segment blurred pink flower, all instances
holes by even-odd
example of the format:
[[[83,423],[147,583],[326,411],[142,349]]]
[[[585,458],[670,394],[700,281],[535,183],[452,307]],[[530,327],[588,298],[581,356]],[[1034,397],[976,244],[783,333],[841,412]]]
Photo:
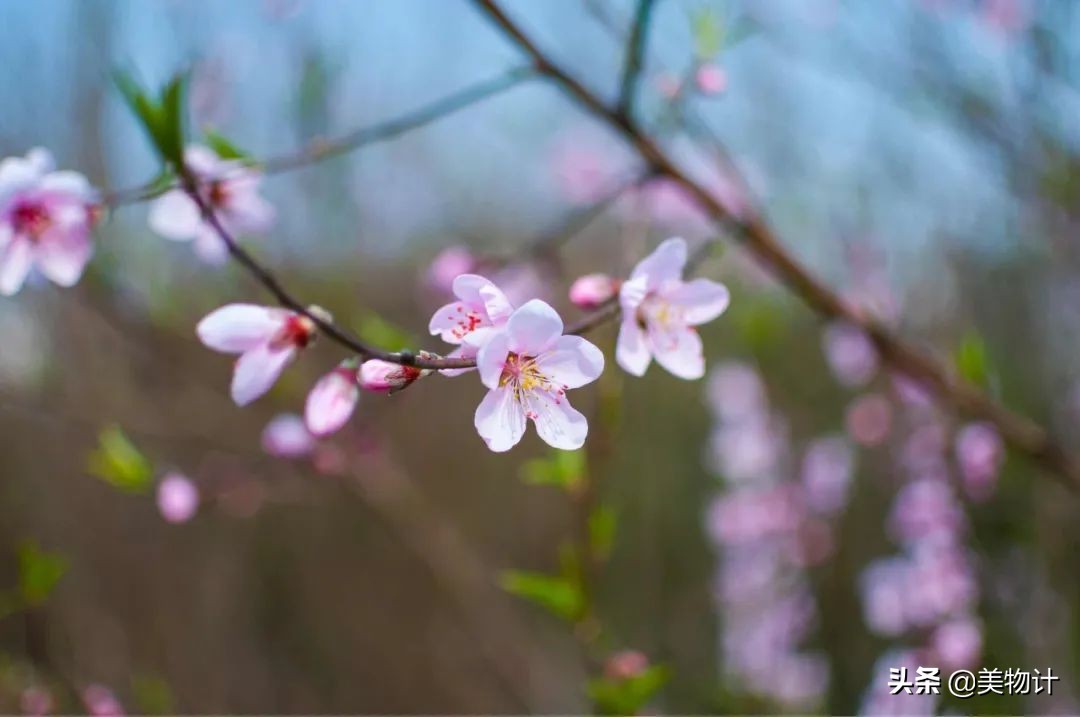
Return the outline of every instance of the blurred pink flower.
[[[556,145],[551,155],[552,169],[560,190],[565,198],[577,204],[591,204],[602,200],[606,193],[610,191],[620,172],[618,165],[611,155],[597,148],[597,143],[587,142],[584,138],[569,136],[561,139]]]
[[[930,649],[940,667],[946,670],[970,669],[976,667],[982,652],[983,635],[980,623],[968,615],[942,624],[935,629],[930,638]]]
[[[834,436],[816,439],[809,444],[804,455],[801,472],[801,479],[807,505],[818,513],[829,515],[841,510],[846,504],[854,466],[854,452],[849,444],[844,438]]]
[[[655,86],[658,93],[667,100],[674,100],[680,96],[682,89],[682,82],[678,76],[671,72],[661,72],[655,76]]]
[[[990,496],[995,488],[998,476],[1005,458],[1005,447],[1002,439],[996,429],[989,423],[981,422],[966,425],[958,432],[956,440],[956,454],[965,490],[971,499],[984,500]]]
[[[653,358],[664,368],[677,377],[690,380],[702,377],[705,371],[705,363],[701,339],[694,327],[715,319],[726,310],[730,299],[728,289],[722,284],[706,279],[682,280],[682,273],[687,260],[687,244],[682,238],[672,238],[661,243],[653,253],[637,264],[628,280],[622,284],[619,294],[623,317],[617,341],[616,358],[622,368],[633,375],[642,376]]]
[[[859,579],[864,621],[873,632],[887,636],[896,636],[908,628],[907,596],[910,586],[910,567],[904,559],[897,557],[878,559],[864,569]]]
[[[458,276],[474,272],[479,264],[478,260],[466,246],[451,246],[439,252],[432,261],[427,271],[426,279],[428,286],[440,292],[448,293],[452,291],[453,283]]]
[[[189,145],[185,151],[184,159],[188,168],[197,178],[201,195],[212,208],[224,228],[232,235],[258,234],[266,231],[273,225],[276,210],[258,192],[262,174],[236,160],[222,160],[212,149],[199,145]],[[194,241],[195,252],[202,260],[212,264],[221,264],[228,259],[228,248],[215,230],[203,217],[196,203],[181,189],[173,189],[155,200],[151,206],[148,219],[150,227],[154,232],[168,239],[179,241]]]
[[[938,696],[929,693],[913,694],[902,691],[897,694],[890,694],[890,670],[904,668],[910,679],[913,679],[919,666],[927,666],[916,651],[908,649],[890,651],[881,656],[875,663],[871,680],[859,709],[859,714],[868,717],[930,717],[938,713],[937,708]]]
[[[91,684],[82,691],[82,700],[89,715],[96,717],[119,717],[125,714],[123,707],[110,689],[100,684]]]
[[[892,374],[892,380],[893,388],[898,398],[910,408],[921,409],[932,406],[932,397],[930,391],[924,385],[913,379],[901,374]]]
[[[308,429],[314,436],[326,436],[339,430],[351,417],[359,398],[358,370],[354,360],[346,360],[322,377],[314,386],[308,395],[305,406],[305,421]]]
[[[293,459],[306,457],[314,450],[316,443],[315,439],[308,430],[304,421],[300,416],[293,414],[279,414],[270,421],[263,430],[261,441],[264,450],[270,455],[281,458]]]
[[[873,379],[878,370],[879,362],[877,351],[867,335],[860,328],[845,322],[834,322],[826,326],[823,333],[823,348],[826,360],[836,379],[844,386],[854,388],[863,386]]]
[[[723,421],[739,421],[764,415],[767,409],[765,390],[758,372],[752,366],[728,361],[712,370],[706,389],[709,404]]]
[[[1029,5],[1029,0],[982,0],[982,18],[986,25],[1006,37],[1013,37],[1019,35],[1028,29],[1031,23],[1031,9]]]
[[[20,707],[23,714],[29,717],[40,717],[51,713],[55,707],[55,702],[51,693],[42,687],[33,686],[25,688],[21,693],[20,698]]]
[[[177,524],[186,522],[192,518],[198,510],[200,499],[199,492],[196,486],[189,478],[182,474],[174,471],[167,474],[160,482],[157,487],[156,500],[159,512],[166,521]]]
[[[726,71],[720,66],[714,63],[704,63],[697,68],[694,78],[696,86],[699,92],[705,95],[716,95],[722,93],[727,89],[728,83],[728,77]]]
[[[846,413],[845,421],[847,430],[852,439],[861,445],[869,447],[879,445],[886,440],[891,429],[892,421],[892,409],[888,400],[879,394],[871,393],[856,398],[849,406]]]
[[[513,307],[501,289],[488,279],[474,274],[461,274],[453,280],[452,288],[457,300],[441,307],[434,312],[429,323],[429,332],[440,337],[446,342],[459,346],[447,355],[451,358],[475,358],[480,348],[489,340],[496,330],[504,325],[513,311]],[[446,369],[441,372],[449,376],[459,375],[470,369]]]
[[[501,287],[506,296],[512,305],[520,305],[531,299],[540,298],[547,300],[550,296],[551,281],[542,270],[541,266],[536,262],[519,262],[505,265],[493,273],[493,282]]]
[[[608,679],[617,680],[625,680],[640,676],[649,666],[649,660],[645,654],[636,650],[624,650],[611,654],[604,664],[604,674]]]
[[[615,297],[618,293],[621,284],[620,280],[601,273],[594,273],[582,276],[575,280],[571,286],[569,292],[570,301],[577,307],[588,310],[594,309]]]
[[[358,375],[358,382],[361,389],[372,392],[392,394],[402,390],[424,375],[424,371],[415,367],[379,360],[373,359],[364,362],[360,367]]]
[[[241,354],[236,363],[230,392],[235,403],[242,406],[250,403],[268,391],[283,371],[295,358],[299,350],[307,346],[315,338],[317,326],[310,318],[288,310],[247,304],[230,304],[214,311],[202,319],[197,326],[197,334],[204,345],[219,352]]]
[[[734,483],[767,479],[773,474],[786,449],[787,436],[783,426],[766,414],[742,421],[722,425],[715,429],[710,440],[710,448],[715,457],[717,470],[727,480]]]
[[[747,489],[730,492],[714,500],[708,511],[706,522],[709,535],[719,545],[736,544],[757,541],[775,535],[789,533],[797,529],[803,516],[801,503],[790,485],[759,489]]]
[[[58,285],[68,288],[78,282],[93,252],[91,226],[97,213],[98,196],[83,175],[69,171],[54,171],[53,158],[47,150],[39,148],[31,151],[25,158],[11,157],[0,162],[0,294],[11,296],[19,291],[33,268]]]
[[[889,517],[889,529],[900,543],[931,540],[949,542],[959,534],[966,524],[964,511],[956,499],[949,483],[940,480],[923,478],[906,483],[900,490],[895,499]]]
[[[913,552],[908,593],[908,613],[911,623],[917,626],[926,626],[934,624],[948,617],[967,612],[973,607],[978,596],[978,584],[968,555],[961,547],[926,544],[917,546]]]
[[[604,367],[604,354],[593,344],[578,336],[563,336],[563,321],[552,307],[537,298],[517,309],[508,319],[504,329],[494,334],[479,351],[477,362],[481,381],[490,390],[475,412],[474,422],[478,433],[492,451],[499,452],[508,450],[519,442],[525,431],[527,419],[533,420],[539,437],[554,448],[573,450],[583,446],[588,430],[587,419],[570,405],[565,391],[591,383],[599,377]]]

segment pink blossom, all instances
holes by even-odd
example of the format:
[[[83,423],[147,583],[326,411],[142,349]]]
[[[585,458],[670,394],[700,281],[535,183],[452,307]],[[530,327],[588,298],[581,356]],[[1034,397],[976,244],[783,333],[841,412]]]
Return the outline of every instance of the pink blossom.
[[[919,545],[914,549],[907,597],[909,617],[913,625],[926,626],[938,622],[947,617],[968,611],[973,607],[978,596],[978,586],[970,558],[966,552],[956,546],[940,545],[929,543]]]
[[[284,309],[245,304],[230,304],[211,312],[198,323],[197,333],[203,344],[216,351],[241,355],[236,363],[231,388],[233,401],[242,406],[252,402],[270,389],[281,373],[295,358],[299,350],[307,346],[315,338],[317,326],[309,317]]]
[[[435,311],[429,323],[430,334],[440,336],[446,342],[459,346],[447,355],[452,358],[475,358],[480,347],[490,339],[496,329],[504,325],[513,311],[513,307],[501,289],[484,277],[473,274],[462,274],[453,280],[453,292],[457,299]],[[469,369],[447,369],[442,372],[450,376],[459,375]]]
[[[737,544],[761,540],[770,536],[792,532],[798,527],[802,517],[802,508],[797,496],[790,486],[780,486],[775,488],[741,490],[730,493],[715,500],[709,510],[707,524],[710,537],[718,544]]]
[[[859,583],[861,594],[864,620],[869,628],[877,634],[888,636],[896,636],[908,628],[908,603],[907,596],[910,584],[910,567],[904,559],[897,557],[879,559],[868,566],[861,575]]]
[[[407,387],[426,373],[418,368],[380,360],[375,359],[366,361],[361,365],[358,376],[359,387],[370,392],[393,394]]]
[[[577,307],[588,310],[597,308],[616,296],[620,287],[620,280],[601,273],[595,273],[579,277],[571,286],[569,292],[570,301]]]
[[[533,299],[518,309],[508,318],[504,329],[497,332],[480,349],[477,360],[481,381],[490,390],[475,412],[475,428],[491,450],[500,452],[508,450],[519,442],[525,431],[527,419],[532,420],[541,439],[553,447],[572,451],[583,446],[588,430],[587,419],[570,405],[566,392],[596,380],[603,371],[604,357],[600,350],[584,338],[563,335],[563,321],[554,309],[540,299]]]
[[[975,667],[981,655],[983,639],[981,626],[978,621],[970,617],[961,617],[939,625],[930,637],[930,648],[939,665],[944,669],[949,670],[967,669]]]
[[[604,666],[604,673],[607,678],[615,680],[624,680],[631,679],[640,675],[649,667],[649,660],[645,654],[636,650],[624,650],[612,654],[607,660]]]
[[[687,246],[682,238],[672,238],[661,243],[653,253],[638,264],[620,290],[620,303],[623,316],[617,343],[616,356],[619,366],[636,377],[644,374],[653,358],[673,375],[685,379],[696,379],[704,375],[705,364],[701,339],[694,327],[714,319],[725,311],[729,303],[729,292],[724,285],[704,278],[683,282],[682,275],[687,258]]]
[[[888,437],[892,423],[892,409],[887,399],[880,395],[871,393],[858,397],[848,407],[845,419],[847,430],[852,439],[861,445],[869,447],[880,445]]]
[[[722,420],[734,422],[755,418],[764,414],[767,409],[765,388],[757,371],[749,365],[733,362],[729,362],[718,366],[711,373],[706,392],[710,405]]]
[[[349,420],[359,399],[358,371],[355,361],[347,360],[325,375],[317,382],[308,395],[305,407],[305,419],[308,430],[315,436],[324,436],[336,432]]]
[[[864,332],[856,326],[843,322],[833,322],[825,328],[823,336],[823,347],[825,356],[831,370],[839,382],[846,387],[861,387],[870,381],[877,372],[879,363],[876,349]]]
[[[923,478],[906,483],[897,495],[889,517],[889,527],[894,536],[901,542],[910,543],[915,541],[930,540],[949,542],[965,525],[964,513],[957,501],[949,484],[940,480]]]
[[[727,89],[728,83],[728,77],[726,71],[721,67],[714,63],[704,63],[697,68],[694,78],[698,91],[705,95],[716,95],[722,93]]]
[[[454,280],[460,275],[474,272],[479,262],[469,249],[463,246],[451,246],[439,252],[432,261],[427,271],[426,280],[428,285],[437,291],[449,293],[452,289]]]
[[[875,663],[870,685],[867,689],[858,713],[867,717],[895,716],[900,717],[929,717],[939,713],[936,711],[938,696],[929,693],[912,694],[902,691],[897,694],[890,694],[889,682],[891,669],[906,669],[909,679],[913,679],[919,666],[928,666],[914,650],[893,650],[881,656]]]
[[[998,432],[991,424],[983,422],[966,425],[958,433],[956,440],[956,454],[965,489],[971,498],[978,500],[986,499],[993,491],[1006,454],[1004,444]]]
[[[70,171],[54,171],[53,158],[47,150],[40,148],[30,151],[25,158],[11,157],[0,162],[0,294],[11,296],[18,292],[33,268],[58,285],[68,288],[78,282],[93,252],[91,226],[97,213],[97,195],[83,175]]]
[[[275,209],[258,192],[262,176],[260,172],[236,160],[224,160],[209,148],[199,145],[190,145],[185,151],[185,164],[199,182],[199,189],[204,199],[214,210],[223,227],[233,235],[258,234],[267,231],[275,220]],[[195,252],[202,260],[212,264],[221,264],[228,258],[228,251],[226,245],[210,223],[205,220],[195,202],[181,189],[173,189],[155,200],[151,206],[148,219],[151,230],[165,238],[178,241],[194,241]]]
[[[657,90],[661,96],[668,100],[674,100],[678,98],[682,91],[682,83],[679,77],[675,74],[671,72],[662,72],[657,75],[655,79],[655,85]]]
[[[23,690],[20,696],[20,706],[23,714],[32,717],[39,717],[51,713],[55,707],[55,702],[51,693],[42,687],[32,686]]]
[[[611,154],[598,150],[595,142],[586,143],[582,137],[565,137],[555,147],[552,154],[552,169],[562,193],[568,200],[577,204],[590,204],[600,201],[609,190],[618,175],[619,170]]]
[[[803,459],[801,477],[807,503],[813,510],[825,514],[832,514],[840,510],[846,503],[854,465],[854,452],[846,440],[836,436],[816,439],[808,446]]]
[[[187,522],[197,513],[200,499],[199,492],[195,484],[184,475],[178,472],[171,472],[164,477],[158,485],[156,499],[159,512],[166,521],[177,524]]]
[[[722,425],[713,432],[710,441],[710,446],[715,457],[717,470],[727,480],[736,483],[766,479],[773,474],[786,448],[787,436],[785,426],[768,415],[762,415],[743,421]]]
[[[91,684],[82,691],[82,700],[89,714],[95,717],[118,717],[125,714],[123,707],[110,689],[100,684]]]
[[[275,457],[291,459],[302,458],[310,454],[314,450],[316,443],[315,439],[308,430],[305,422],[301,417],[294,414],[279,414],[270,421],[263,430],[261,440],[263,448],[267,453]]]

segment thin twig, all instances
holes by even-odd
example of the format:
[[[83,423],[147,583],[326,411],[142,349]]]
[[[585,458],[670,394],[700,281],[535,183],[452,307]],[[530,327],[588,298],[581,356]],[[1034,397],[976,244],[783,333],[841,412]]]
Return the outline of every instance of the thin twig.
[[[537,74],[531,66],[521,66],[492,79],[476,83],[450,95],[440,98],[405,115],[353,131],[336,139],[314,139],[298,151],[250,164],[268,174],[283,172],[302,167],[370,145],[393,138],[438,120],[512,88]],[[104,203],[112,207],[152,199],[172,189],[179,188],[179,183],[151,183],[116,191],[106,195]],[[209,177],[203,179],[219,179],[219,177]]]
[[[638,86],[643,68],[648,36],[648,32],[655,0],[639,0],[626,50],[626,55],[619,96],[616,107],[617,113],[629,119],[632,115]]]
[[[960,380],[932,359],[891,332],[889,328],[850,305],[806,269],[785,249],[766,222],[758,216],[740,218],[732,216],[708,190],[678,167],[654,141],[643,133],[628,115],[606,106],[598,96],[560,68],[505,14],[494,0],[472,1],[533,60],[538,68],[587,110],[617,130],[655,172],[667,177],[688,192],[713,219],[733,228],[733,236],[742,242],[763,266],[814,310],[827,318],[844,320],[861,328],[872,340],[885,361],[894,369],[931,389],[943,402],[964,413],[993,423],[1005,440],[1017,450],[1036,460],[1073,490],[1080,488],[1080,467],[1049,435],[1041,425],[998,404],[975,387]]]

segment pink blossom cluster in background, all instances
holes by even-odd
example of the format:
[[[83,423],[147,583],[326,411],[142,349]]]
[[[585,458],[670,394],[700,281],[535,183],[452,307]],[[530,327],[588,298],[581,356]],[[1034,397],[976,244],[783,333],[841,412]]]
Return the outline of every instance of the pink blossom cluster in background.
[[[722,650],[725,678],[731,688],[768,699],[789,710],[809,710],[820,704],[829,685],[829,668],[825,655],[801,648],[816,626],[817,605],[809,584],[807,569],[828,559],[834,551],[834,531],[831,520],[845,508],[854,464],[852,449],[844,438],[836,436],[819,437],[807,446],[800,464],[793,462],[786,429],[770,407],[760,374],[748,364],[727,363],[713,369],[706,393],[715,421],[708,459],[726,485],[707,510],[706,529],[720,557],[715,592],[724,625]]]

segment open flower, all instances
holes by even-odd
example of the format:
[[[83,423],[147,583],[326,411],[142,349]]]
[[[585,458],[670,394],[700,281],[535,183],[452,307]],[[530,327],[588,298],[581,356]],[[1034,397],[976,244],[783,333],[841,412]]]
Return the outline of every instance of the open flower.
[[[96,213],[97,195],[83,175],[69,171],[53,171],[53,159],[48,151],[40,148],[31,151],[25,158],[13,157],[0,161],[0,294],[13,295],[19,291],[30,271],[34,267],[54,283],[66,287],[74,285],[79,279],[94,250],[90,230]]]
[[[224,160],[207,147],[193,144],[186,148],[184,155],[185,164],[199,182],[199,191],[229,234],[258,234],[270,229],[275,217],[275,209],[258,192],[262,174],[236,160]],[[215,230],[202,216],[198,206],[183,190],[175,189],[164,194],[152,204],[148,219],[151,229],[162,237],[178,241],[194,241],[195,254],[208,263],[221,265],[228,257],[227,247]]]
[[[232,398],[240,406],[246,405],[268,391],[286,366],[293,361],[299,350],[307,346],[315,337],[317,327],[314,321],[304,315],[284,309],[246,304],[230,304],[214,311],[201,320],[197,327],[197,334],[204,345],[219,352],[241,354],[236,364],[231,387]]]
[[[652,358],[675,376],[685,379],[696,379],[704,375],[705,366],[701,338],[693,327],[712,320],[722,314],[729,304],[729,293],[725,285],[706,279],[695,279],[685,283],[681,277],[687,258],[687,248],[684,239],[672,238],[661,243],[654,252],[639,263],[619,291],[622,321],[617,343],[616,358],[621,368],[638,377],[645,373]]]
[[[571,406],[565,394],[567,390],[588,384],[599,377],[604,367],[604,355],[596,346],[579,336],[563,336],[563,322],[555,310],[542,300],[533,299],[518,309],[508,318],[504,329],[496,332],[479,351],[477,364],[482,382],[490,390],[476,410],[474,421],[478,432],[492,451],[500,452],[508,450],[519,442],[526,428],[526,419],[532,419],[541,438],[556,449],[573,450],[583,445],[588,429],[586,418]]]
[[[324,436],[337,431],[349,420],[359,399],[359,391],[357,366],[354,360],[346,360],[319,380],[312,389],[308,396],[305,407],[305,421],[307,427],[313,435]]]
[[[453,293],[459,299],[438,309],[433,315],[429,323],[429,330],[432,335],[438,335],[446,342],[460,346],[448,354],[448,358],[476,358],[479,349],[492,335],[494,331],[505,323],[513,311],[513,307],[502,290],[489,280],[481,276],[473,274],[462,274],[455,278],[452,285]],[[458,375],[470,369],[446,369],[441,372],[449,377]]]

